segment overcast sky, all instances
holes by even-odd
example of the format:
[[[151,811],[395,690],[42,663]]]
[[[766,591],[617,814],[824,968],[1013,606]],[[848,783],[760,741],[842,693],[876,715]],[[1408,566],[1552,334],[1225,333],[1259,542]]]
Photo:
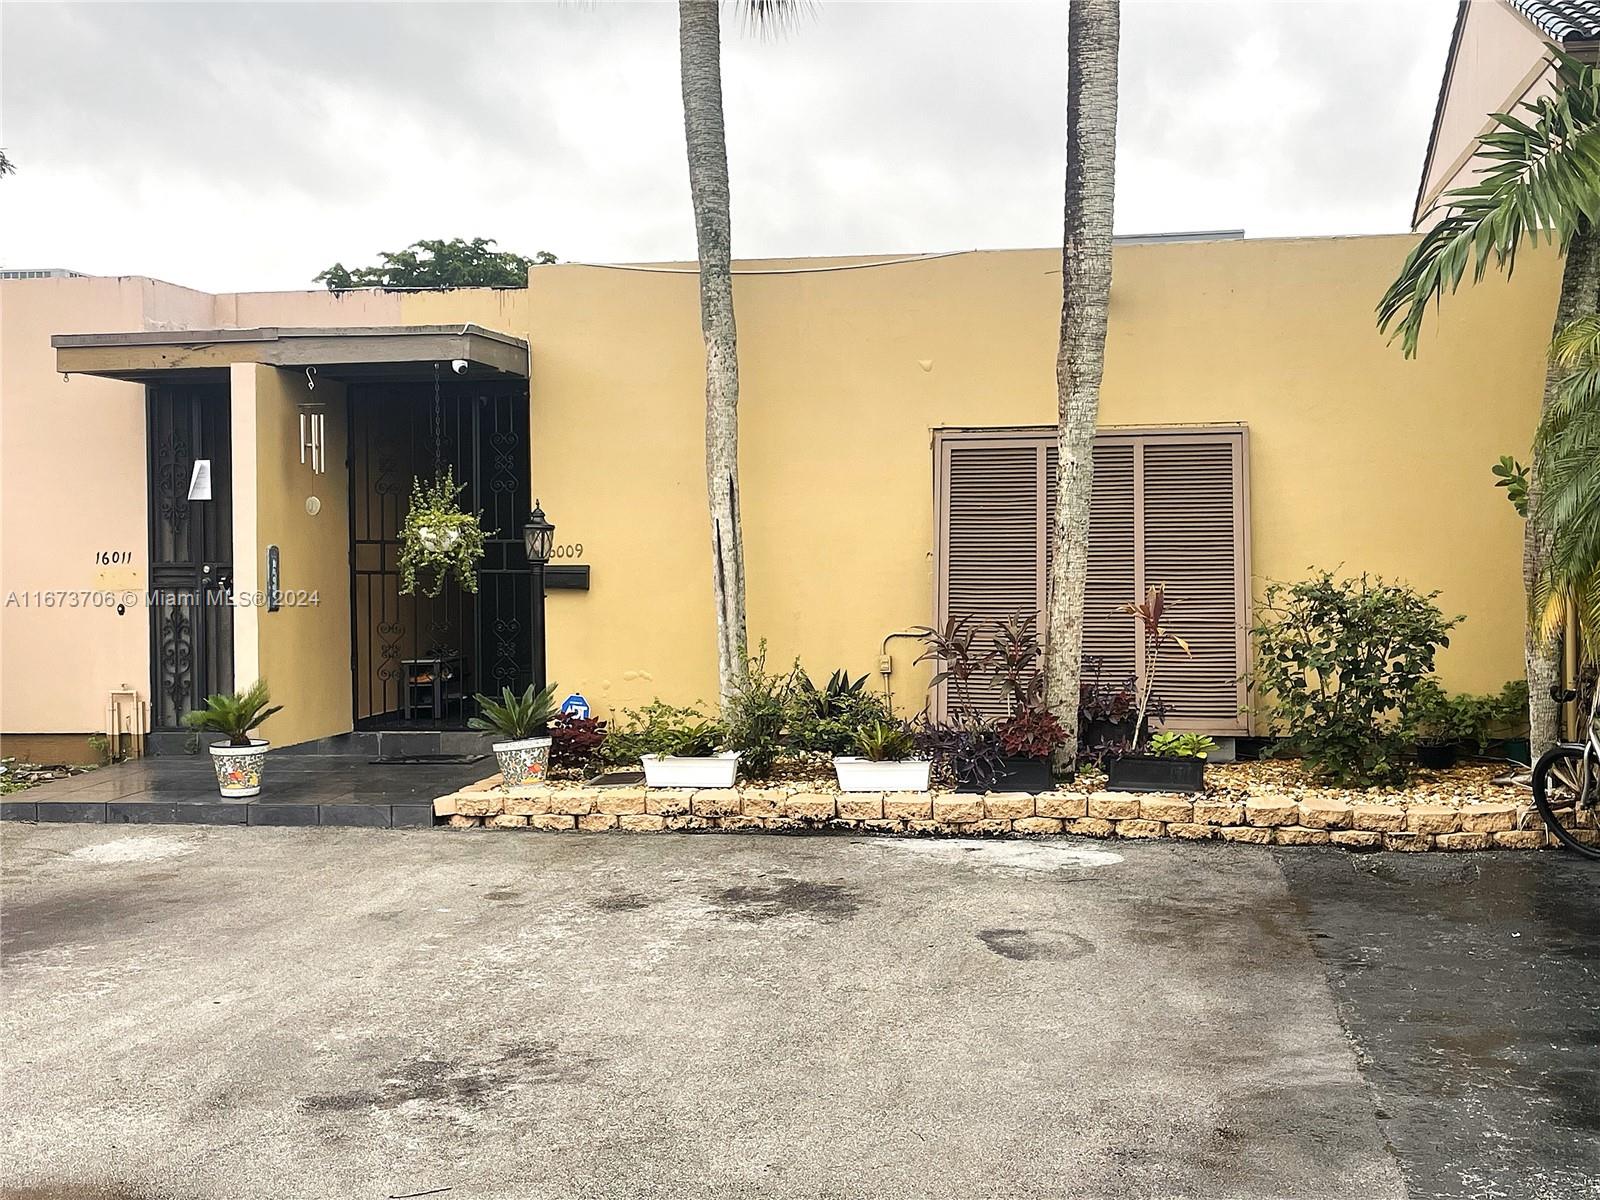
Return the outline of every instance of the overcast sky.
[[[108,5],[6,4],[0,15],[0,140],[19,170],[0,184],[0,265],[146,274],[214,291],[302,287],[334,260],[360,264],[421,237],[487,236],[525,254],[545,248],[570,261],[643,261],[694,257],[681,119],[674,6],[570,2],[525,4],[236,4]],[[736,254],[743,257],[1059,245],[1063,161],[1066,25],[1064,4],[818,2],[781,39],[750,37],[725,15],[724,74]],[[1116,228],[1122,233],[1244,227],[1251,236],[1388,232],[1406,229],[1455,9],[1455,0],[1258,0],[1237,4],[1124,0]]]

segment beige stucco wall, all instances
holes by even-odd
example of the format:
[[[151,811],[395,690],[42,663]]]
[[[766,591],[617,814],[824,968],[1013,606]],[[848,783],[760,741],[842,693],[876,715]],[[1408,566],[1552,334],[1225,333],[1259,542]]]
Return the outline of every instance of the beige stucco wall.
[[[125,684],[148,694],[149,662],[148,614],[140,601],[124,608],[59,598],[56,606],[40,608],[34,592],[89,593],[144,591],[148,556],[144,389],[137,385],[80,376],[63,382],[49,344],[51,334],[178,327],[208,320],[212,296],[141,277],[0,280],[0,598],[17,600],[0,608],[0,731],[65,732],[104,730],[107,692]],[[131,553],[132,563],[103,565],[95,561],[98,551]]]
[[[345,388],[328,379],[309,390],[303,373],[255,364],[235,364],[231,371],[234,477],[234,588],[241,601],[235,612],[235,683],[242,689],[260,676],[269,680],[274,701],[286,707],[262,726],[262,734],[277,745],[289,745],[351,729],[349,546]],[[310,462],[299,462],[299,403],[324,404],[326,473],[315,473]],[[259,602],[267,590],[267,554],[271,545],[279,547],[282,606],[273,613]],[[314,495],[321,504],[317,514],[308,513],[306,500]]]
[[[1256,579],[1300,576],[1311,565],[1380,572],[1444,591],[1443,604],[1470,616],[1441,666],[1451,688],[1494,688],[1520,670],[1519,525],[1488,472],[1499,453],[1523,453],[1530,437],[1554,295],[1554,257],[1532,254],[1511,285],[1495,279],[1451,299],[1442,328],[1428,331],[1419,360],[1409,363],[1373,329],[1372,307],[1412,241],[1399,237],[1118,246],[1102,422],[1116,424],[1243,422],[1250,426],[1253,551]],[[735,288],[742,364],[742,471],[751,639],[767,638],[778,663],[800,654],[813,672],[873,670],[884,635],[929,620],[933,609],[932,428],[1049,423],[1055,415],[1054,358],[1061,283],[1055,251],[976,253],[917,264],[828,273],[740,275]],[[551,593],[551,676],[607,711],[660,695],[681,700],[715,695],[707,532],[702,470],[702,361],[694,277],[572,267],[536,268],[528,294],[532,363],[534,485],[564,542],[582,542],[594,574],[592,591]],[[895,650],[895,695],[920,703],[921,679],[903,642]]]
[[[1515,112],[1518,105],[1548,93],[1552,84],[1548,63],[1549,46],[1535,28],[1502,0],[1473,0],[1466,13],[1449,76],[1444,82],[1444,106],[1439,113],[1432,149],[1425,165],[1424,180],[1414,220],[1418,221],[1445,191],[1469,185],[1478,172],[1467,168],[1478,138],[1491,127],[1487,116],[1494,112]]]

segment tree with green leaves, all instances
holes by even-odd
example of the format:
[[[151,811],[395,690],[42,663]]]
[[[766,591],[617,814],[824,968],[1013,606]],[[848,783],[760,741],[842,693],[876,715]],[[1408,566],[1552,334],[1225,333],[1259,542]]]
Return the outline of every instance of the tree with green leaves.
[[[702,334],[706,353],[706,459],[720,703],[725,713],[736,703],[748,659],[744,555],[740,509],[738,458],[739,377],[731,266],[731,213],[721,74],[720,10],[716,0],[679,0],[680,70],[688,164],[697,245]],[[796,0],[744,0],[740,7],[749,23],[756,28],[780,27],[794,12]]]
[[[1474,183],[1448,191],[1423,219],[1432,221],[1377,306],[1378,326],[1400,341],[1407,358],[1416,355],[1426,313],[1459,287],[1470,271],[1475,283],[1492,269],[1511,274],[1520,248],[1547,240],[1566,254],[1554,335],[1600,310],[1600,71],[1556,51],[1553,92],[1520,106],[1518,114],[1491,113],[1491,130],[1480,138],[1471,166],[1478,172]],[[1579,488],[1593,476],[1574,471],[1562,476],[1551,459],[1559,444],[1583,444],[1576,433],[1550,437],[1555,425],[1588,427],[1596,418],[1592,399],[1570,392],[1572,410],[1562,419],[1564,383],[1572,372],[1557,353],[1547,368],[1534,452],[1528,468],[1522,577],[1530,606],[1524,645],[1532,747],[1537,757],[1558,735],[1558,709],[1549,692],[1559,673],[1557,643],[1544,619],[1552,589],[1559,589],[1554,567],[1577,553],[1572,527],[1559,519],[1559,512],[1590,511],[1569,501],[1560,510],[1546,492],[1553,477]]]
[[[1120,0],[1071,0],[1068,16],[1067,127],[1063,257],[1063,301],[1057,359],[1058,409],[1058,482],[1048,599],[1045,676],[1049,708],[1070,739],[1060,753],[1070,758],[1076,750],[1095,431],[1097,423],[1111,287],[1120,21]]]
[[[381,251],[379,264],[351,269],[339,262],[315,276],[314,282],[324,283],[330,291],[351,288],[526,287],[529,267],[556,262],[555,255],[541,249],[532,258],[511,252],[495,250],[495,239],[476,238],[468,239],[421,239],[400,252]]]

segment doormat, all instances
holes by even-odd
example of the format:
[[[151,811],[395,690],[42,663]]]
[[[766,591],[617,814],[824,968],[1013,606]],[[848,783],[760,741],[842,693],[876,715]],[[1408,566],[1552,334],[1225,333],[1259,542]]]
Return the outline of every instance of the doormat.
[[[424,754],[401,755],[368,759],[369,765],[470,765],[481,761],[487,756],[483,754],[462,754],[434,753]]]

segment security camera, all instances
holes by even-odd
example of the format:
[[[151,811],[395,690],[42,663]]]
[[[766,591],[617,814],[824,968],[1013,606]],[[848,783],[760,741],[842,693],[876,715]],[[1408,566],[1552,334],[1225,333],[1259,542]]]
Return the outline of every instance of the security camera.
[[[463,375],[468,371],[469,365],[467,360],[457,359],[452,361],[451,366],[453,371],[459,375]]]

